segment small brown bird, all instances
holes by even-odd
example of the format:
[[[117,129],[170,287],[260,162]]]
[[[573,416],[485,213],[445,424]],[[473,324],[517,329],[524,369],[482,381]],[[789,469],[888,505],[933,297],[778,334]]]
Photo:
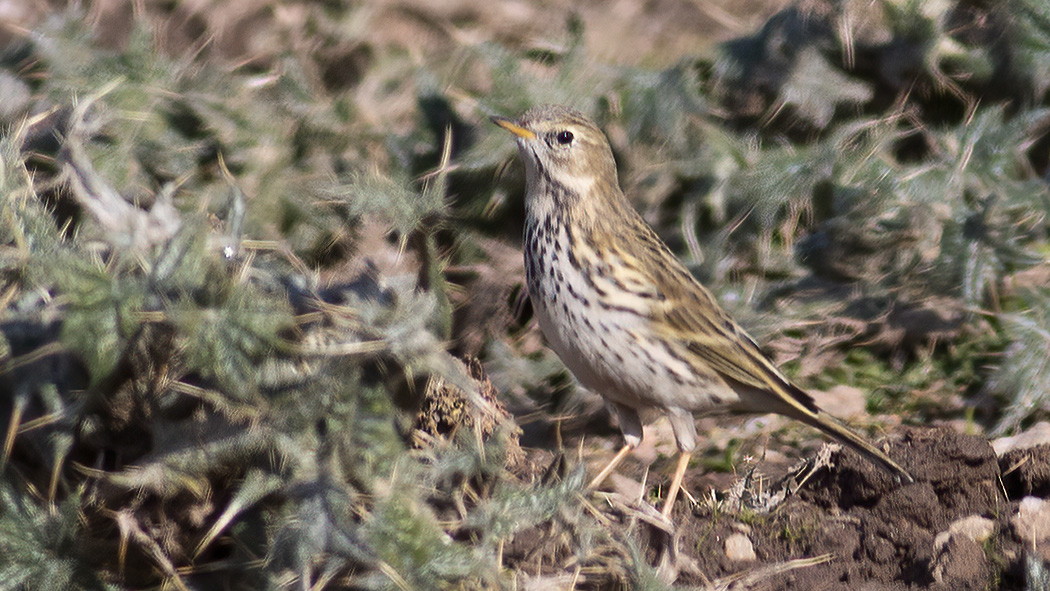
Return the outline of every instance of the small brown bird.
[[[719,305],[711,293],[698,282],[638,214],[619,187],[615,162],[607,138],[589,118],[563,106],[543,106],[531,109],[516,120],[493,116],[493,122],[516,135],[518,148],[526,170],[526,209],[524,253],[528,289],[536,316],[548,342],[583,386],[602,395],[616,410],[626,444],[590,484],[596,488],[643,438],[642,420],[667,415],[681,454],[661,512],[668,517],[698,438],[693,414],[716,410],[755,413],[776,412],[809,424],[854,449],[906,482],[913,482],[911,475],[889,457],[816,406],[812,398],[783,375],[739,325]]]

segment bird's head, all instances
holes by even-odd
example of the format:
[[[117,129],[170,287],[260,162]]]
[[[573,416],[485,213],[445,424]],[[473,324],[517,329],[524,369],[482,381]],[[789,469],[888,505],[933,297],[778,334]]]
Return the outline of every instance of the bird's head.
[[[516,119],[492,117],[492,121],[517,136],[518,148],[526,167],[527,191],[530,199],[556,188],[563,189],[572,196],[587,201],[595,195],[609,195],[619,192],[615,162],[608,140],[594,122],[578,111],[557,105],[546,105],[532,108]]]

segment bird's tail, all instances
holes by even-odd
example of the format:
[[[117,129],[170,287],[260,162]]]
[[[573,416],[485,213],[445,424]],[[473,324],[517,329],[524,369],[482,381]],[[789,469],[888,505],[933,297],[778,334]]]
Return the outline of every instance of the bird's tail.
[[[820,409],[810,395],[790,382],[770,365],[771,370],[768,388],[740,385],[734,388],[740,398],[737,408],[746,412],[776,412],[795,419],[814,427],[842,443],[850,447],[905,483],[913,483],[914,479],[911,474],[880,450],[832,416]]]
[[[891,474],[900,478],[903,482],[910,483],[915,481],[910,473],[873,445],[827,413],[818,409],[814,411],[806,408],[806,412],[791,413],[796,415],[796,418],[816,428],[842,443],[848,446],[869,459]]]

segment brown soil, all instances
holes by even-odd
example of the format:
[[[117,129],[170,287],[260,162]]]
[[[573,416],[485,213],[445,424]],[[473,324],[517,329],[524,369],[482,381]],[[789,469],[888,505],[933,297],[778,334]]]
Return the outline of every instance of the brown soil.
[[[751,522],[751,536],[760,563],[773,564],[799,558],[830,554],[834,557],[827,563],[796,569],[769,577],[766,581],[768,588],[846,590],[881,584],[880,588],[986,588],[992,579],[992,566],[973,542],[944,549],[944,553],[965,553],[963,561],[938,555],[933,539],[955,520],[972,515],[999,516],[1005,503],[998,481],[998,467],[994,453],[986,441],[945,430],[911,429],[903,432],[891,450],[916,477],[915,484],[901,485],[852,452],[842,453],[836,467],[819,473],[773,513]],[[683,546],[703,550],[696,558],[708,577],[721,577],[740,570],[740,565],[728,562],[723,546],[711,542],[710,531],[729,527],[730,534],[738,516],[716,516],[705,510],[683,524]],[[935,572],[941,566],[940,580]]]
[[[900,484],[853,452],[836,448],[828,463],[811,470],[808,479],[795,470],[776,483],[760,485],[755,473],[746,475],[745,500],[750,493],[752,504],[785,486],[794,491],[770,511],[748,508],[747,502],[735,506],[726,495],[696,488],[700,503],[679,502],[673,515],[675,552],[669,551],[671,536],[650,523],[658,520],[654,510],[646,511],[654,499],[632,503],[616,493],[595,493],[590,500],[623,536],[633,536],[649,564],[659,568],[661,578],[679,585],[720,588],[847,591],[914,589],[1025,589],[1025,552],[1034,542],[1019,540],[1015,520],[1021,497],[1044,494],[1050,487],[1050,445],[1008,453],[998,459],[986,439],[941,428],[901,428],[889,439],[888,452],[915,476],[916,483]],[[727,555],[727,539],[742,534],[752,543],[755,560],[734,560]],[[557,548],[538,548],[547,538],[538,535],[530,545],[519,538],[511,551],[524,556],[557,556]],[[952,525],[967,519],[983,523],[985,535],[957,533]],[[607,582],[591,581],[595,588],[610,588]],[[777,469],[760,463],[758,469]]]

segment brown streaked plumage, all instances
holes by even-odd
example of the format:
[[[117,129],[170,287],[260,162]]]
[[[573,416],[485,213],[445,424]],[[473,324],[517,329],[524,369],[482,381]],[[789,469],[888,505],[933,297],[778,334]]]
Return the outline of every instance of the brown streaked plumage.
[[[905,482],[913,478],[893,460],[819,408],[808,394],[790,382],[693,276],[631,206],[619,186],[613,154],[603,133],[583,114],[559,105],[533,108],[514,121],[494,116],[492,121],[515,134],[526,171],[526,213],[524,247],[527,282],[535,313],[548,342],[582,385],[602,395],[616,409],[626,444],[590,484],[596,487],[641,440],[643,420],[662,414],[669,417],[681,454],[662,512],[669,515],[698,437],[693,414],[718,409],[755,413],[777,412],[809,424],[853,448]]]

